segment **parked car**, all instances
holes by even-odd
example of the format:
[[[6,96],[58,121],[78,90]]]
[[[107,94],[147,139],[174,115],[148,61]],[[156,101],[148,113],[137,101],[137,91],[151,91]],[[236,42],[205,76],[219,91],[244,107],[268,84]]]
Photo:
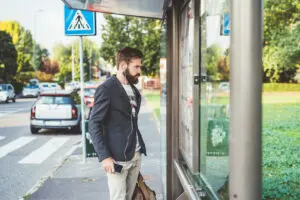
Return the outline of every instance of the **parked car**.
[[[39,85],[35,84],[32,84],[30,83],[26,85],[23,89],[22,93],[23,97],[38,97],[40,93],[40,90]]]
[[[84,104],[89,108],[93,107],[94,103],[94,95],[98,86],[99,85],[88,85],[90,86],[85,86],[84,91]]]
[[[230,86],[229,82],[221,82],[219,85],[219,89],[224,92],[229,92],[230,90]]]
[[[33,85],[39,85],[39,80],[34,78],[35,79],[30,79],[28,82]]]
[[[16,102],[16,97],[14,87],[10,84],[0,84],[0,102],[4,102],[7,103],[11,100],[12,102]]]
[[[41,93],[40,96],[31,109],[30,122],[30,128],[32,134],[38,133],[39,129],[71,129],[75,131],[80,132],[80,99],[77,93],[60,90],[60,91]]]
[[[74,82],[69,82],[71,83],[66,83],[64,89],[68,91],[73,91],[77,89],[79,89],[78,86],[79,85]]]
[[[59,86],[57,83],[53,82],[54,83],[50,82],[43,82],[41,83],[40,84],[40,88],[41,92],[51,92],[59,90],[61,90],[60,84]]]

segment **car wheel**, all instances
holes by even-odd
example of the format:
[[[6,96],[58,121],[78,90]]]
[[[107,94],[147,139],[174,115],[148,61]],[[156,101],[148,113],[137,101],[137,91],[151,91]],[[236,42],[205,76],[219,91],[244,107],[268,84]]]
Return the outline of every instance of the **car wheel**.
[[[8,96],[5,102],[5,103],[9,103],[9,99]]]
[[[34,127],[34,126],[31,125],[30,128],[32,134],[37,134],[39,131],[39,129]]]

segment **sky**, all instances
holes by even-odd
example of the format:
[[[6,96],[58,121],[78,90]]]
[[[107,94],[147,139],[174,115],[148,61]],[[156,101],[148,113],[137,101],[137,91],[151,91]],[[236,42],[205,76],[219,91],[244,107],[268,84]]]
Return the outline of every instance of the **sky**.
[[[15,20],[19,22],[25,29],[29,29],[38,43],[43,47],[48,49],[51,54],[54,45],[60,43],[64,44],[68,44],[75,40],[79,40],[79,36],[65,36],[64,31],[64,3],[60,0],[0,0],[0,21],[9,20]],[[99,33],[101,33],[101,26],[105,21],[101,13],[97,13],[97,36],[90,36],[86,37],[96,42],[100,47],[102,39]]]

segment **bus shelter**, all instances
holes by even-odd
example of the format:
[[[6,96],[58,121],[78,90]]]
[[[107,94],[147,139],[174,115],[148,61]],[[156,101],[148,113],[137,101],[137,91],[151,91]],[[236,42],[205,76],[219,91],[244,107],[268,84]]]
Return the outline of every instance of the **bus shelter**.
[[[260,199],[262,187],[261,172],[261,105],[262,79],[262,4],[262,0],[121,0],[63,0],[70,8],[88,10],[98,12],[117,14],[160,19],[167,25],[167,57],[166,61],[167,69],[166,81],[167,87],[165,120],[161,124],[164,141],[163,147],[164,155],[164,174],[162,178],[165,189],[165,198],[169,200],[182,199],[236,199],[247,200]]]

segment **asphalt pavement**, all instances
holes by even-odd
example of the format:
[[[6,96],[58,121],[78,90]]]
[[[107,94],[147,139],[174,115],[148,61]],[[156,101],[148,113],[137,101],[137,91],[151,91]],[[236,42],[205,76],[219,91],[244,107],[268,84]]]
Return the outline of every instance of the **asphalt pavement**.
[[[71,152],[74,147],[80,143],[81,135],[80,135],[66,131],[43,131],[38,134],[32,135],[29,128],[30,118],[30,108],[36,99],[17,99],[16,103],[0,104],[0,200],[14,200],[22,199],[24,195],[40,184],[57,169]]]

